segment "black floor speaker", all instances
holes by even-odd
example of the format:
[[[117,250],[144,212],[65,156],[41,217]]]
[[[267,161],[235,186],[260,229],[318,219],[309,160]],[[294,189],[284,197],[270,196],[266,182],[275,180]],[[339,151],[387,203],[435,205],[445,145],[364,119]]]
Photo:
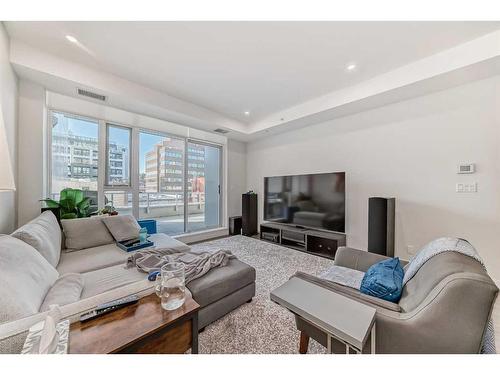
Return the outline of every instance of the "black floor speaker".
[[[239,235],[241,234],[242,226],[242,217],[240,216],[236,216],[232,217],[229,217],[229,235]]]
[[[395,198],[369,197],[368,218],[368,251],[370,252],[392,257],[394,257],[395,237]]]
[[[253,193],[246,193],[242,195],[242,234],[246,236],[252,236],[258,233],[257,228],[257,214],[257,194]]]

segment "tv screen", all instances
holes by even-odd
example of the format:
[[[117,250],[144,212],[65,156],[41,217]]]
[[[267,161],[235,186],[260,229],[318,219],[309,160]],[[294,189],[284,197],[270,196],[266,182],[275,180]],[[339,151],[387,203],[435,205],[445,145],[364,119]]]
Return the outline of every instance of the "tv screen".
[[[345,171],[344,172],[330,173],[269,177],[264,177],[264,220],[290,224],[306,227],[323,229],[345,233]]]

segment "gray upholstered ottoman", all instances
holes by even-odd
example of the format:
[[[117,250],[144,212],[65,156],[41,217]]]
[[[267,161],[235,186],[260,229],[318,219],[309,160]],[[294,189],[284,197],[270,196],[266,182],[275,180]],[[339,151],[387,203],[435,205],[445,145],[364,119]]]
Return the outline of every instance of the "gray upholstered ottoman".
[[[199,314],[199,327],[200,329],[215,321],[239,306],[251,300],[255,294],[255,280],[256,274],[254,268],[237,259],[231,259],[227,266],[213,269],[205,275],[187,284],[187,287],[191,292],[195,300],[201,307]]]

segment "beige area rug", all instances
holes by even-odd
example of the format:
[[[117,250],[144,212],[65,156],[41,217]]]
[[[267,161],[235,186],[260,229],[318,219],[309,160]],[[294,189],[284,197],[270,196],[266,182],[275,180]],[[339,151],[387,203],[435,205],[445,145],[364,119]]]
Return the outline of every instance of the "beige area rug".
[[[241,236],[234,236],[194,245],[193,248],[225,249],[229,250],[240,260],[256,268],[256,295],[251,303],[244,304],[227,315],[206,327],[199,337],[199,353],[244,354],[256,353],[279,354],[289,354],[298,353],[299,337],[299,332],[296,328],[293,315],[286,309],[270,301],[270,292],[285,282],[297,271],[301,271],[312,274],[317,275],[332,265],[334,261],[252,238]],[[310,339],[309,353],[325,353],[327,349]]]

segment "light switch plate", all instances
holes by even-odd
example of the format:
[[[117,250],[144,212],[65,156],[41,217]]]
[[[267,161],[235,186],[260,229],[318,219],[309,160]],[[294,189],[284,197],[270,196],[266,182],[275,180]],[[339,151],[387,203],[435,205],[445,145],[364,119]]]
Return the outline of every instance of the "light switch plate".
[[[472,182],[474,183],[457,183],[456,186],[456,192],[461,193],[476,193],[477,191],[477,182]]]

